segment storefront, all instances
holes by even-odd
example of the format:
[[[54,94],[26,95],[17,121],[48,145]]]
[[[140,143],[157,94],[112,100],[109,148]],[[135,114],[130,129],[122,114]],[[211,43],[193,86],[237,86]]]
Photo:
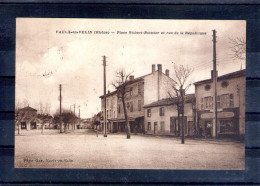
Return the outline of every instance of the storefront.
[[[239,137],[239,109],[237,108],[229,108],[221,110],[217,114],[218,119],[217,126],[217,134],[218,138],[235,138]],[[213,113],[209,111],[200,111],[202,112],[198,112],[199,134],[199,135],[204,137],[207,138],[211,138],[213,135]]]
[[[131,133],[143,133],[144,131],[144,117],[139,117],[135,118],[129,117],[128,122],[129,120],[130,128]],[[126,124],[125,119],[121,118],[116,118],[118,119],[110,119],[109,121],[111,124],[111,132],[115,133],[120,132],[125,132],[126,130]]]

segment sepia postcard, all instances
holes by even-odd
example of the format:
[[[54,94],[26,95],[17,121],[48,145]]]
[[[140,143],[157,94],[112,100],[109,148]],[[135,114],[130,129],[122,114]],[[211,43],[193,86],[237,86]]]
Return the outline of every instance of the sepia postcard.
[[[163,169],[174,170],[178,169],[193,170],[245,170],[245,103],[246,81],[246,20],[185,20],[163,19],[87,19],[53,18],[16,18],[15,111],[15,168],[62,168],[85,169]]]

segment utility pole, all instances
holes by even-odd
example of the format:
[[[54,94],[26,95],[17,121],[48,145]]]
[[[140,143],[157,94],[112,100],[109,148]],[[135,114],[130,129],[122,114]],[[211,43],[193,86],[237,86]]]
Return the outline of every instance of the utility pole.
[[[62,133],[62,118],[61,111],[62,113],[61,108],[61,101],[62,99],[61,94],[62,86],[60,83],[59,87],[60,93],[59,99],[60,103],[60,133]]]
[[[217,114],[217,77],[216,60],[216,30],[213,30],[213,72],[212,72],[214,92],[214,97],[213,102],[214,100],[213,109],[213,125],[212,127],[213,129],[212,134],[213,132],[213,137],[216,138],[217,138],[217,125],[218,121]]]
[[[80,107],[79,110],[79,115],[78,113],[79,121],[79,127],[80,125]]]
[[[185,90],[181,87],[180,91],[181,97],[181,107],[182,121],[182,133],[181,144],[184,144],[184,132],[185,128],[184,123],[184,98]]]
[[[103,60],[104,72],[104,104],[105,108],[104,113],[104,137],[107,137],[107,130],[106,115],[106,56],[103,56]]]

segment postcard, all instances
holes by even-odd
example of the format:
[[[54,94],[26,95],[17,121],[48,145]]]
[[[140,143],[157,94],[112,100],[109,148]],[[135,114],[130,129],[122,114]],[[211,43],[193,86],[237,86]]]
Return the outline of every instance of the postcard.
[[[246,20],[185,20],[163,19],[83,19],[61,18],[16,18],[16,50],[15,115],[15,168],[62,168],[85,169],[138,169],[197,170],[245,170],[245,107],[246,73]]]

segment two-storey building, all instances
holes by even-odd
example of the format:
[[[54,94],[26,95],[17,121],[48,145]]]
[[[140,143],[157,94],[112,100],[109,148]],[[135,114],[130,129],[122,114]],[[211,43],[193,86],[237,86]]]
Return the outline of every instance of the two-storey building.
[[[106,118],[108,130],[108,132],[112,132],[112,125],[111,120],[117,118],[117,104],[118,100],[117,95],[117,91],[113,91],[113,92],[108,91],[108,93],[106,95],[106,112],[105,109],[104,95],[100,96],[101,100],[101,124],[100,129],[103,130],[104,124],[104,119],[105,119],[104,115],[106,114]]]
[[[246,69],[238,71],[220,76],[217,79],[217,137],[244,137],[245,131],[245,97]],[[196,104],[197,114],[197,122],[199,126],[200,130],[200,135],[212,137],[213,135],[213,105],[214,93],[212,77],[209,79],[205,80],[194,83],[195,87]]]
[[[162,71],[162,65],[158,63],[158,70],[155,70],[155,65],[152,65],[152,72],[146,75],[136,78],[133,77],[135,76],[131,76],[127,83],[126,90],[127,94],[125,95],[126,111],[127,109],[128,118],[130,125],[130,129],[132,133],[145,133],[144,117],[145,113],[143,106],[152,102],[157,101],[163,98],[167,98],[168,92],[169,87],[173,85],[173,80],[169,76],[169,70],[166,70],[164,74]],[[125,131],[126,126],[122,101],[117,97],[117,92],[115,91],[106,95],[107,99],[111,100],[113,96],[116,101],[115,101],[112,107],[109,105],[109,100],[107,106],[107,110],[106,114],[107,114],[108,125],[109,131],[114,132],[121,132]],[[103,101],[102,102],[101,106],[104,113],[104,106]],[[110,108],[112,113],[112,117],[110,117]],[[102,101],[105,96],[100,96]]]
[[[162,135],[172,135],[177,136],[181,134],[182,127],[181,122],[182,118],[180,113],[178,118],[178,104],[179,100],[175,97],[176,98],[167,98],[156,101],[150,104],[144,106],[145,112],[145,134]],[[190,94],[185,96],[184,112],[184,136],[194,136],[195,120],[195,96],[194,94]],[[180,105],[179,110],[181,110]],[[177,122],[180,121],[180,124]]]

